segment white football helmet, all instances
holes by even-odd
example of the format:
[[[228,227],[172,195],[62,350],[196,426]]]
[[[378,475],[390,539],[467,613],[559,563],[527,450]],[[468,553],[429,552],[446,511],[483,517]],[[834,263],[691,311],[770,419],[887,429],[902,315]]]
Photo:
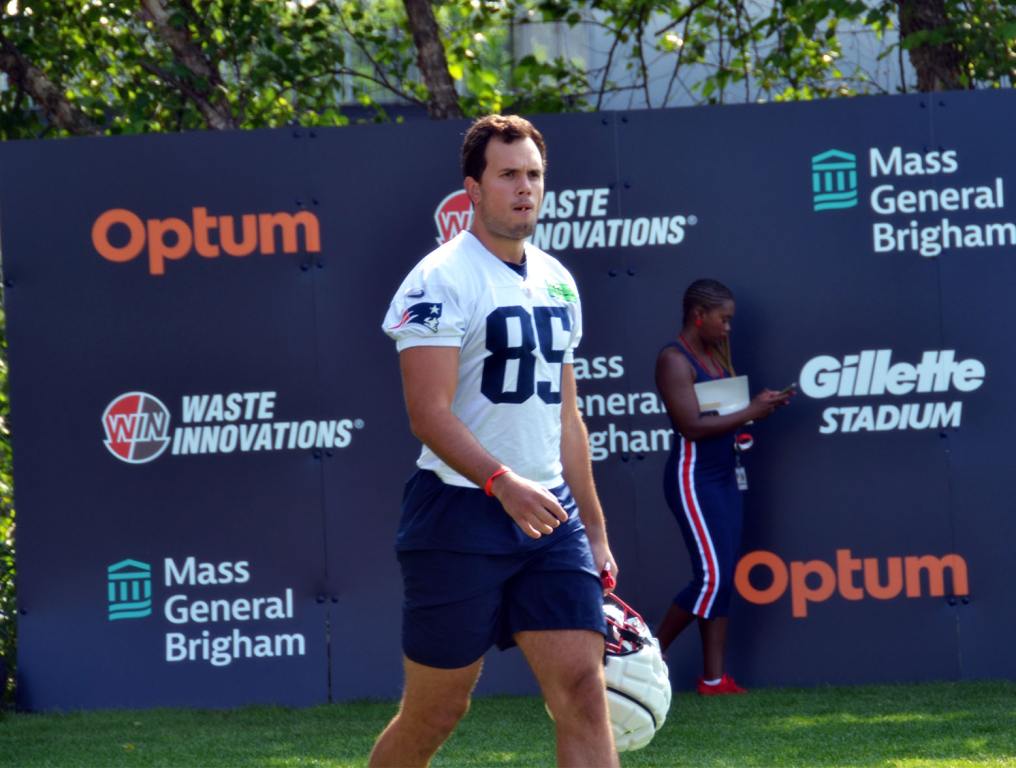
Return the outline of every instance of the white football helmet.
[[[646,746],[664,723],[669,710],[672,694],[668,669],[664,661],[657,641],[640,615],[613,593],[605,596],[604,609],[608,625],[608,636],[606,644],[605,671],[609,712],[616,746],[619,752],[636,750]]]

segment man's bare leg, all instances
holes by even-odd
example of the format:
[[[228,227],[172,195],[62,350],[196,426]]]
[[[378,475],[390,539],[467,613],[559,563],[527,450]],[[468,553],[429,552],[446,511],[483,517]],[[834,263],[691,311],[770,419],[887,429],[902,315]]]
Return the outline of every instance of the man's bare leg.
[[[604,640],[602,634],[584,630],[518,632],[515,637],[537,679],[555,720],[557,739],[557,760],[559,766],[581,768],[617,768],[619,762],[609,722],[603,666]]]
[[[425,666],[404,658],[405,687],[399,711],[378,738],[370,756],[369,765],[373,768],[425,768],[468,709],[472,691],[479,676],[482,665],[482,658],[467,667],[452,669],[442,669]]]

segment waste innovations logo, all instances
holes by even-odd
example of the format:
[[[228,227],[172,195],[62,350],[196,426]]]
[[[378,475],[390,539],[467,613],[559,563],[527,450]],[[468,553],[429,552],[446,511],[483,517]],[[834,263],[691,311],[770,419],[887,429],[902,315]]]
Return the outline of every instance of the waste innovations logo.
[[[102,416],[102,422],[106,437],[104,443],[108,450],[120,460],[133,464],[140,464],[150,462],[162,454],[170,443],[169,432],[170,417],[169,410],[162,401],[152,395],[142,392],[129,392],[119,396],[108,404]]]
[[[447,195],[438,205],[434,214],[434,218],[438,233],[437,240],[439,245],[449,241],[462,231],[470,228],[472,222],[473,212],[472,204],[465,190],[461,189]]]
[[[171,455],[235,453],[305,449],[315,448],[327,451],[349,447],[354,432],[365,428],[365,420],[347,418],[280,420],[275,419],[277,392],[273,391],[182,395],[179,413],[181,425],[171,429],[171,412],[160,399],[149,393],[133,391],[117,396],[104,410],[102,422],[106,437],[104,443],[112,455],[129,464],[147,463],[161,456],[169,446]]]
[[[917,363],[894,360],[894,351],[890,349],[869,349],[841,356],[818,355],[805,362],[799,374],[800,390],[807,397],[817,399],[839,398],[844,404],[824,408],[818,430],[822,434],[942,429],[961,425],[964,402],[958,399],[946,400],[941,398],[946,392],[972,393],[982,386],[986,377],[986,367],[979,359],[959,359],[955,350],[925,350]],[[928,395],[932,397],[912,399],[916,395]],[[908,402],[899,403],[900,398],[909,398]]]
[[[1016,245],[1016,222],[1005,220],[1005,180],[1000,176],[962,185],[950,184],[950,177],[961,171],[960,150],[952,148],[909,150],[901,146],[868,148],[866,168],[870,189],[867,195],[873,253],[915,253],[925,257],[934,257],[947,250],[953,252],[967,249],[1010,248]],[[823,213],[859,207],[861,170],[854,153],[840,149],[830,149],[811,157],[812,210]]]
[[[693,214],[655,214],[627,218],[611,217],[608,212],[611,188],[597,188],[549,190],[544,194],[535,231],[530,240],[538,248],[555,251],[605,248],[677,245],[684,241],[688,228],[697,225],[699,219]],[[457,190],[445,196],[435,209],[434,218],[437,230],[437,243],[443,244],[471,225],[473,210],[465,190]]]
[[[855,154],[835,149],[830,149],[811,158],[812,176],[813,209],[817,211],[850,208],[856,206],[858,201],[857,174],[857,163]]]
[[[143,618],[152,615],[152,581],[150,564],[131,559],[126,559],[110,565],[107,569],[107,587],[108,621]]]
[[[268,594],[256,589],[251,593],[257,570],[250,560],[202,561],[193,556],[163,558],[161,571],[154,578],[161,581],[164,595],[157,607],[153,603],[153,571],[151,564],[127,558],[107,567],[107,617],[109,621],[152,618],[166,629],[160,652],[167,663],[198,662],[221,668],[241,659],[264,659],[305,656],[307,638],[297,630],[295,591],[292,587],[273,587]],[[258,634],[251,627],[255,623]]]

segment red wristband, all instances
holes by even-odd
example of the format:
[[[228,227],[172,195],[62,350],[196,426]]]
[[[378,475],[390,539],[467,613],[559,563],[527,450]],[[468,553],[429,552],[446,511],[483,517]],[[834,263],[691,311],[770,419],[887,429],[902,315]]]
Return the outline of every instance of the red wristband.
[[[502,466],[495,470],[486,481],[484,485],[484,490],[487,496],[493,496],[492,486],[495,479],[511,471],[507,466]]]

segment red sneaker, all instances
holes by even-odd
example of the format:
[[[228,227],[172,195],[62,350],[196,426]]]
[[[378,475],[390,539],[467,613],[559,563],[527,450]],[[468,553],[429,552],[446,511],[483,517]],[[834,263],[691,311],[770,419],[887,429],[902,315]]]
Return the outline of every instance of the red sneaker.
[[[724,673],[719,683],[712,685],[705,684],[704,678],[699,678],[697,685],[697,692],[701,695],[711,695],[742,694],[747,693],[747,690],[736,683],[733,678]]]

